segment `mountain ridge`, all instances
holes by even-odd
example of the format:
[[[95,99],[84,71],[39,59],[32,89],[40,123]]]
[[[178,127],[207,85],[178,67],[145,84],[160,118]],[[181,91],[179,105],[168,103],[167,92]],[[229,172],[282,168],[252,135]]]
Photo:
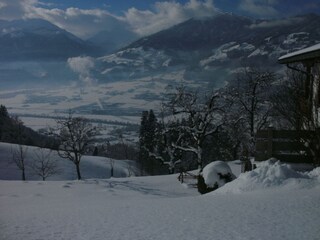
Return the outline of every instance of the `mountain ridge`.
[[[163,72],[167,73],[178,68],[184,71],[182,79],[206,83],[216,86],[221,86],[233,78],[236,71],[244,65],[260,65],[274,72],[283,71],[284,67],[278,64],[277,60],[280,56],[320,42],[320,16],[315,14],[297,16],[289,18],[273,20],[256,20],[231,14],[220,14],[212,18],[200,19],[191,19],[170,28],[140,39],[112,54],[99,58],[101,75],[97,78],[103,81],[113,79],[135,79],[145,76],[153,77]],[[212,76],[220,80],[214,80],[220,84],[213,83]]]
[[[298,31],[302,29],[310,31],[312,27],[317,25],[317,31],[320,32],[320,16],[315,14],[302,15],[276,20],[256,20],[232,14],[225,13],[217,16],[200,20],[196,19],[191,19],[167,29],[146,37],[139,39],[123,49],[132,48],[136,48],[142,45],[146,48],[150,47],[163,50],[165,48],[170,49],[189,50],[200,49],[209,47],[212,48],[228,42],[239,40],[246,41],[250,43],[257,38],[261,41],[268,35],[275,35],[274,31],[278,32],[278,34],[287,34]],[[263,31],[263,29],[270,29],[270,31]],[[210,45],[210,41],[213,41],[212,45]],[[189,48],[191,44],[193,44],[192,48]],[[279,33],[280,30],[284,32]],[[168,42],[169,41],[176,41],[174,42]]]
[[[63,60],[68,58],[85,54],[92,55],[97,55],[99,48],[85,41],[47,21],[39,19],[32,19],[28,20],[0,21],[0,61],[42,60]]]

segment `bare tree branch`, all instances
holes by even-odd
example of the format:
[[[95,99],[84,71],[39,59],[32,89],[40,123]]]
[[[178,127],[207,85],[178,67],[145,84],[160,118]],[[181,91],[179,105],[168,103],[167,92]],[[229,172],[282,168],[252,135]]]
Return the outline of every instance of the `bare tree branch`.
[[[60,171],[57,164],[57,160],[53,159],[52,156],[52,150],[41,148],[39,148],[34,151],[35,160],[34,158],[33,162],[30,166],[34,173],[36,175],[40,176],[44,182],[48,177],[49,177],[59,173]]]
[[[90,124],[88,120],[84,118],[80,117],[73,117],[70,112],[69,115],[66,119],[57,119],[57,128],[52,132],[56,137],[59,140],[60,144],[57,151],[59,156],[69,160],[75,164],[77,173],[77,176],[79,180],[81,179],[80,166],[80,162],[82,157],[86,152],[94,136],[98,135],[98,129]]]

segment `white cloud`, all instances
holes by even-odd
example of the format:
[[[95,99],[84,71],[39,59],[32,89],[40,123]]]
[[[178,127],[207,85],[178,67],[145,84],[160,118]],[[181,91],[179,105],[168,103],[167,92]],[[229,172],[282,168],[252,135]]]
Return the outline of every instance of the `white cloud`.
[[[166,1],[164,2],[157,2],[154,7],[154,11],[148,10],[142,11],[135,8],[130,8],[125,14],[125,20],[131,25],[135,32],[142,36],[151,34],[170,27],[187,20],[191,18],[201,18],[214,16],[218,11],[214,6],[212,0],[208,0],[204,2],[196,0],[190,0],[189,2],[183,5],[179,3]]]
[[[51,4],[45,4],[38,0],[1,0],[0,11],[0,19],[10,20],[14,19],[39,18],[44,19],[82,38],[88,38],[101,31],[108,31],[112,32],[115,29],[123,29],[130,35],[133,31],[141,36],[148,35],[180,23],[191,18],[200,18],[214,16],[218,10],[214,7],[213,0],[190,0],[185,4],[181,4],[174,1],[162,1],[156,2],[152,10],[139,10],[135,8],[131,8],[124,12],[124,15],[120,16],[114,15],[104,9],[81,9],[74,7],[64,9],[54,8],[50,8]]]
[[[22,0],[24,1],[18,0],[1,0],[0,5],[0,19],[9,20],[24,18],[26,12],[30,11],[37,2],[37,0]]]
[[[250,25],[249,27],[253,29],[256,28],[267,28],[272,27],[283,26],[295,24],[300,22],[304,19],[302,18],[296,17],[294,18],[287,19],[273,20],[267,21],[263,21],[259,23]]]
[[[79,78],[83,83],[88,84],[93,84],[96,80],[91,76],[91,72],[94,68],[95,66],[95,62],[94,58],[86,56],[82,56],[84,57],[77,57],[69,58],[67,61],[68,66],[72,69],[71,70],[78,74],[79,74]]]
[[[84,39],[92,36],[97,33],[101,31],[111,31],[114,29],[120,28],[127,29],[127,24],[120,18],[111,14],[105,10],[99,9],[90,9],[90,10],[75,8],[69,8],[65,10],[54,8],[55,9],[34,8],[32,12],[27,15],[28,18],[41,18],[47,20],[60,27]]]
[[[9,20],[38,18],[46,20],[84,39],[92,36],[101,31],[111,31],[120,28],[124,29],[131,33],[126,22],[120,17],[113,15],[107,11],[102,9],[89,9],[69,8],[65,9],[53,8],[43,8],[44,4],[37,0],[1,0],[0,9],[0,19]],[[50,6],[52,4],[46,4],[46,7]]]
[[[279,13],[275,8],[275,7],[278,3],[278,0],[241,0],[241,2],[239,6],[239,9],[259,17],[273,17],[278,15]]]

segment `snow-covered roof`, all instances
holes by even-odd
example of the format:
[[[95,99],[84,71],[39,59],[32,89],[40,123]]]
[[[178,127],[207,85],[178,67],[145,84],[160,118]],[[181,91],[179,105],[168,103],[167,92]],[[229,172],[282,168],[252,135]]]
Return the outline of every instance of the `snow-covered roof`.
[[[316,44],[307,48],[302,49],[298,51],[293,52],[280,57],[278,60],[278,62],[282,64],[289,63],[298,62],[306,60],[316,59],[320,59],[320,43]]]

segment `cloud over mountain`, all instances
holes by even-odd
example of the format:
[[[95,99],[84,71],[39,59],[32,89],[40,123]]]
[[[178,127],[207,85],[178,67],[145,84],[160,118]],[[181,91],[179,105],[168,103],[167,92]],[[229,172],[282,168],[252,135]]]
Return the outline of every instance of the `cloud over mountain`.
[[[72,7],[64,9],[54,8],[44,4],[38,0],[2,0],[0,4],[0,18],[5,20],[38,18],[46,20],[84,39],[92,36],[102,31],[108,31],[112,32],[115,29],[122,29],[128,32],[128,36],[134,32],[143,36],[165,29],[182,22],[190,18],[200,18],[213,16],[217,11],[213,4],[212,0],[201,1],[199,0],[191,0],[184,4],[177,3],[172,1],[156,2],[154,6],[153,10],[139,10],[135,8],[131,8],[125,11],[123,15],[116,15],[111,13],[104,9],[83,9]]]
[[[275,18],[284,16],[301,14],[307,12],[320,12],[320,6],[317,0],[305,0],[302,4],[300,0],[241,0],[229,1],[197,0],[147,0],[150,7],[143,9],[136,7],[131,7],[123,8],[121,11],[113,12],[109,6],[95,5],[92,8],[75,6],[63,8],[52,0],[0,0],[0,18],[5,20],[38,18],[46,20],[62,28],[83,39],[89,39],[99,33],[104,32],[113,36],[121,32],[121,39],[125,38],[132,39],[133,35],[143,37],[171,27],[192,18],[197,19],[215,16],[222,9],[227,9],[232,12],[240,12],[240,15],[262,18]]]
[[[215,7],[212,0],[208,0],[203,2],[196,0],[191,0],[184,5],[176,2],[157,2],[154,7],[154,11],[147,10],[143,11],[139,10],[135,8],[130,8],[125,14],[125,20],[128,24],[132,26],[133,30],[141,36],[148,35],[165,29],[192,18],[196,19],[214,16],[218,11]]]
[[[22,0],[24,1],[18,0],[1,0],[0,5],[0,19],[7,20],[11,20],[18,19],[26,17],[26,14],[32,10],[36,4],[37,4],[38,0]]]
[[[79,78],[82,82],[86,84],[90,84],[94,83],[95,79],[91,76],[91,71],[95,66],[94,58],[86,56],[82,56],[84,57],[77,57],[69,58],[67,61],[68,65],[75,73],[79,74]]]
[[[239,7],[240,9],[244,11],[252,14],[256,16],[263,17],[274,17],[278,15],[278,12],[275,7],[278,3],[278,0],[266,0],[268,1],[262,0],[241,0]]]

